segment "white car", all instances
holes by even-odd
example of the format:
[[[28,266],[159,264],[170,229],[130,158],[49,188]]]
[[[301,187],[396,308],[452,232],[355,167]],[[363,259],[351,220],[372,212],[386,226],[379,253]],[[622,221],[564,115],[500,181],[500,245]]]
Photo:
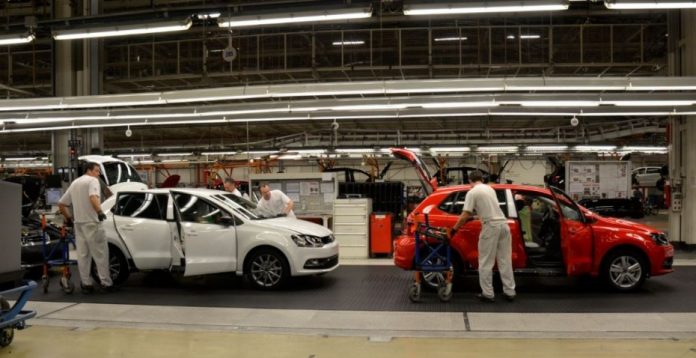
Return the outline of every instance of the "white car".
[[[314,275],[330,272],[338,267],[338,244],[330,230],[322,226],[297,219],[284,217],[262,218],[255,213],[255,204],[226,192],[206,189],[171,189],[121,191],[103,204],[105,210],[111,209],[104,226],[109,248],[111,274],[116,284],[124,282],[131,271],[143,271],[167,269],[188,276],[233,272],[239,275],[245,275],[250,283],[259,289],[270,289],[278,287],[290,276]]]
[[[632,175],[634,180],[634,184],[644,187],[649,187],[654,188],[661,177],[661,167],[640,167],[636,168],[632,171]]]

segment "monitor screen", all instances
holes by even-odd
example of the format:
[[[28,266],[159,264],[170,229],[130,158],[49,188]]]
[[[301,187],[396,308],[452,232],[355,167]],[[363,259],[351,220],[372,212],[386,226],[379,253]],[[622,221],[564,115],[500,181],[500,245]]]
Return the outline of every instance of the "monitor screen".
[[[47,188],[45,191],[46,201],[46,205],[57,205],[59,201],[63,194],[63,190],[60,188]]]

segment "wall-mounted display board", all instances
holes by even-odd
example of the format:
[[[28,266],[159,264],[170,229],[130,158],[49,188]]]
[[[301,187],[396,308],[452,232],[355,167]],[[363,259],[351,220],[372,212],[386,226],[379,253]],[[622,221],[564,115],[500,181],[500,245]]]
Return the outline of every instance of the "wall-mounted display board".
[[[250,175],[250,179],[252,187],[258,198],[258,184],[262,182],[267,182],[271,188],[280,190],[286,194],[294,203],[294,213],[299,216],[307,214],[320,215],[331,215],[333,212],[333,205],[338,193],[338,183],[335,173],[277,173],[273,174],[254,174]]]
[[[631,163],[627,161],[567,161],[566,166],[565,192],[575,200],[586,199],[615,198],[629,198],[631,194]]]

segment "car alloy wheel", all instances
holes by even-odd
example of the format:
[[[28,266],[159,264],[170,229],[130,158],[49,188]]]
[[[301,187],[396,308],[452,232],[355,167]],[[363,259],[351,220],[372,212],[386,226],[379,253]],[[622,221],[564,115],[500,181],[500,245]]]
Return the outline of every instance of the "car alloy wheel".
[[[645,258],[639,251],[628,249],[621,249],[610,254],[604,261],[602,269],[602,275],[608,285],[615,290],[627,292],[636,290],[643,284],[649,273]]]
[[[278,286],[282,280],[285,274],[284,264],[281,259],[275,253],[269,252],[264,252],[255,256],[251,261],[249,270],[251,279],[254,285],[261,288],[272,288]]]
[[[610,263],[609,272],[610,278],[617,287],[624,289],[630,289],[641,281],[641,277],[643,273],[642,265],[634,256],[618,256]]]

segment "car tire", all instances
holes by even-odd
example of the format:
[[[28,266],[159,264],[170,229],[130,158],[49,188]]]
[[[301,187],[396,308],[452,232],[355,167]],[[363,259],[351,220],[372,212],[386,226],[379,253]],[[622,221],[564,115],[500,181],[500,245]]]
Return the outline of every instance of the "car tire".
[[[278,250],[270,248],[262,248],[252,252],[247,258],[244,272],[246,280],[255,288],[263,290],[272,290],[277,289],[285,283],[290,274],[289,265],[285,256]]]
[[[648,274],[648,266],[644,257],[639,253],[634,250],[627,250],[619,250],[609,254],[604,261],[602,268],[602,276],[606,284],[614,290],[621,292],[627,292],[634,291],[640,288],[644,282]]]
[[[423,271],[422,276],[422,285],[424,289],[433,292],[437,292],[441,286],[445,279],[444,273],[434,272],[427,273]],[[453,249],[452,254],[453,277],[452,279],[453,287],[457,287],[456,283],[458,279],[461,275],[461,264],[459,260],[456,256],[456,253]]]
[[[115,246],[109,245],[109,270],[113,285],[119,285],[123,283],[128,279],[130,272],[130,268],[126,259],[122,252],[117,248]],[[99,283],[100,281],[96,267],[96,263],[92,262],[91,274],[94,281]]]

